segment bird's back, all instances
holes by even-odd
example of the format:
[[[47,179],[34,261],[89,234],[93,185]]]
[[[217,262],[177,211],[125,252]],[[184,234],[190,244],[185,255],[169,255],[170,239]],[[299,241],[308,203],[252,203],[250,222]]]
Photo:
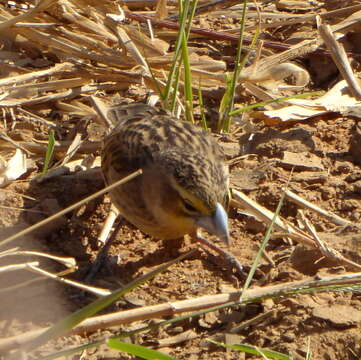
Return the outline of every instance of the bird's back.
[[[171,116],[162,110],[159,110],[151,106],[136,103],[134,104],[115,107],[110,109],[108,115],[116,124],[114,128],[104,141],[102,160],[103,164],[110,163],[111,166],[124,173],[125,175],[140,168],[153,161],[157,158],[158,154],[167,151],[173,151],[181,153],[187,153],[208,158],[212,161],[222,161],[223,156],[218,146],[208,133],[189,122],[182,121]]]

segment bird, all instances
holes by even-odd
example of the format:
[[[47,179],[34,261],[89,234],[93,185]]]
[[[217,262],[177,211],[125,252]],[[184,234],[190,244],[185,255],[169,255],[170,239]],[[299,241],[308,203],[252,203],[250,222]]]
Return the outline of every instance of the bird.
[[[179,120],[164,110],[141,103],[133,103],[124,105],[114,105],[107,110],[107,117],[115,126],[104,139],[101,154],[101,167],[105,183],[109,185],[142,168],[142,175],[111,190],[110,198],[122,217],[146,234],[158,239],[167,240],[178,239],[187,234],[194,234],[199,227],[218,237],[228,245],[230,244],[227,210],[229,201],[229,175],[221,148],[214,138],[207,132],[191,122]],[[211,244],[212,249],[219,247]],[[225,250],[219,250],[223,255]]]

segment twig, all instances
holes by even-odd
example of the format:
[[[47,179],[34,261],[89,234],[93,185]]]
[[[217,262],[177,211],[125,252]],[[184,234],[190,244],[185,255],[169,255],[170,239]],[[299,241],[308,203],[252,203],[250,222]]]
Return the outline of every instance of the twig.
[[[15,25],[17,23],[21,21],[27,20],[31,18],[36,14],[39,12],[43,11],[49,7],[57,2],[57,0],[44,0],[39,2],[36,6],[25,13],[12,18],[1,23],[0,24],[0,31],[3,32],[8,28]]]
[[[302,198],[288,189],[283,189],[287,198],[291,201],[304,208],[308,208],[325,217],[329,220],[333,222],[338,225],[344,226],[349,225],[356,225],[349,221],[340,217],[337,215],[325,210],[310,202]]]
[[[318,16],[317,20],[318,30],[320,35],[328,48],[335,63],[342,76],[346,81],[352,94],[357,100],[361,100],[361,89],[355,76],[353,73],[351,66],[346,54],[344,47],[339,43],[337,41],[332,31],[330,26],[321,23],[321,20]]]
[[[274,235],[287,237],[295,240],[307,246],[323,250],[318,241],[311,232],[311,236],[292,224],[278,216],[275,222],[275,229],[283,231]],[[266,224],[270,224],[274,214],[269,210],[263,207],[239,191],[233,190],[232,193],[233,198],[231,204],[239,208],[244,208],[258,219],[265,222]],[[341,264],[349,266],[358,271],[361,269],[361,265],[343,257],[340,253],[333,249],[327,247],[327,251],[322,252],[324,256]]]
[[[113,313],[89,318],[72,329],[70,335],[95,332],[99,329],[114,327],[119,327],[120,325],[142,320],[158,318],[166,316],[173,316],[177,314],[205,309],[232,302],[239,304],[238,302],[241,292],[234,292],[222,294],[214,294],[186,300],[171,302],[128,310]],[[243,298],[243,303],[254,301],[259,301],[265,298],[269,298],[284,295],[293,295],[298,292],[306,291],[309,289],[322,291],[326,286],[335,286],[344,287],[355,285],[361,283],[361,273],[354,273],[315,279],[314,277],[304,280],[251,289],[247,289]],[[50,328],[45,328],[7,338],[0,339],[0,351],[6,351],[23,346],[36,338]]]
[[[143,23],[147,23],[148,20],[155,26],[162,27],[175,30],[179,30],[179,24],[169,21],[156,19],[153,17],[141,14],[134,13],[125,11],[125,16],[130,19]],[[206,29],[195,27],[191,27],[190,32],[196,34],[207,37],[206,38],[215,40],[232,41],[237,42],[240,36],[211,31]],[[266,47],[278,50],[284,50],[289,48],[289,46],[284,44],[279,43],[270,41],[265,41],[265,47]],[[249,37],[245,37],[244,41],[246,45],[247,44],[251,44],[253,38]]]

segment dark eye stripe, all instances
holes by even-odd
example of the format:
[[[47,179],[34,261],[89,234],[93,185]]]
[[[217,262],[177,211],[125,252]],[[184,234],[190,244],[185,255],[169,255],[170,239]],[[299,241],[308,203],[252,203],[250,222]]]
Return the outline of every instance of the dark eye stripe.
[[[187,200],[183,199],[184,205],[186,210],[190,212],[194,212],[195,213],[199,211]]]

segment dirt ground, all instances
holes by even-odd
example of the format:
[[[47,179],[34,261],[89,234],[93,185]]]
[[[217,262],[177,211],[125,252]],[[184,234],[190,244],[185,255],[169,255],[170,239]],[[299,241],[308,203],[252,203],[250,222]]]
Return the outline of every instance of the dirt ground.
[[[165,330],[156,335],[157,340],[191,329],[199,336],[185,343],[161,349],[180,359],[217,359],[222,358],[237,359],[240,355],[236,352],[223,352],[206,342],[206,338],[215,334],[221,334],[234,322],[245,321],[272,309],[275,313],[266,320],[242,331],[234,340],[304,357],[309,342],[314,359],[356,359],[360,356],[361,298],[357,293],[306,295],[237,309],[233,311],[208,315]],[[238,178],[236,186],[268,208],[274,209],[279,199],[280,190],[288,180],[291,171],[283,167],[274,155],[275,152],[303,150],[320,158],[325,170],[311,173],[317,177],[311,177],[309,171],[295,170],[289,188],[313,203],[355,222],[360,222],[360,192],[361,170],[356,157],[349,152],[350,140],[356,136],[354,119],[334,118],[330,119],[317,119],[285,128],[263,129],[257,132],[251,145],[251,158],[246,158],[231,169],[234,176],[247,169],[247,179]],[[218,293],[235,285],[231,271],[219,257],[200,250],[196,256],[173,266],[169,270],[132,293],[132,302],[139,305],[148,305]],[[96,239],[109,208],[109,200],[102,198],[91,202],[86,206],[22,241],[22,248],[46,251],[58,255],[76,257],[80,269],[72,277],[81,281],[98,251]],[[77,290],[45,281],[17,291],[2,301],[2,336],[9,336],[48,325],[92,300],[91,296],[82,297]],[[112,269],[102,269],[93,285],[112,288],[128,282],[158,265],[173,258],[190,247],[189,243],[180,243],[179,249],[172,244],[152,240],[126,223],[110,251],[113,261]],[[12,192],[2,193],[3,204],[51,212],[64,207],[102,187],[102,179],[64,176],[39,185],[20,181],[7,188]],[[318,261],[322,256],[317,251],[298,245],[291,246],[278,239],[271,239],[266,252],[277,263],[273,269],[263,259],[261,268],[266,277],[253,281],[253,286],[262,286],[301,279],[319,274],[333,273],[336,269],[326,262]],[[265,230],[262,224],[251,218],[231,212],[230,224],[233,243],[230,251],[247,267],[251,265]],[[346,256],[360,262],[360,234],[333,225],[310,212],[310,219],[326,242]],[[1,225],[12,233],[14,227],[19,229],[41,217],[36,213],[21,215],[15,210],[1,210]],[[104,348],[87,355],[88,359],[113,358],[127,358],[110,352]],[[286,218],[293,219],[296,213],[296,206],[286,201],[281,213]],[[79,344],[85,339],[73,337],[58,342],[55,348]],[[152,345],[152,336],[146,335],[138,342]],[[8,285],[22,279],[18,272],[15,278],[6,278]],[[36,201],[23,199],[21,193],[34,197]],[[127,308],[133,304],[122,304],[117,309]],[[250,177],[254,183],[254,188],[250,190]]]
[[[328,113],[305,121],[269,126],[259,121],[254,124],[251,135],[236,123],[230,133],[217,137],[231,166],[231,185],[274,212],[280,199],[281,190],[288,182],[288,188],[303,198],[354,223],[361,224],[361,132],[359,118]],[[210,338],[229,343],[246,343],[290,354],[296,359],[304,359],[309,347],[313,359],[361,359],[361,294],[356,292],[326,292],[273,300],[209,314],[133,338],[133,342],[153,347],[178,359],[236,359],[249,358],[236,351],[224,350],[206,341]],[[154,240],[125,222],[110,250],[110,266],[102,268],[91,285],[113,289],[125,284],[163,263],[192,248],[198,249],[194,256],[177,264],[131,293],[127,301],[120,302],[102,311],[107,312],[231,291],[238,285],[242,287],[242,281],[218,255],[204,251],[200,246],[189,241],[165,242]],[[0,192],[1,206],[28,209],[23,212],[9,208],[0,207],[0,225],[2,238],[32,224],[102,188],[103,183],[99,168],[88,172],[71,172],[40,183],[30,178],[39,171],[39,165],[35,160],[25,177],[12,183]],[[99,250],[97,238],[110,208],[109,197],[102,196],[14,243],[10,247],[18,246],[23,249],[42,251],[55,255],[75,257],[79,269],[68,278],[83,281]],[[68,314],[91,302],[95,297],[68,286],[48,280],[41,280],[30,285],[1,295],[0,320],[0,337],[4,338],[48,326]],[[274,267],[264,257],[251,287],[271,285],[314,277],[346,272],[351,270],[326,260],[319,251],[273,236],[266,248],[267,254],[274,262]],[[266,230],[265,224],[234,209],[230,209],[230,229],[233,243],[230,250],[249,271]],[[355,228],[335,225],[328,220],[309,210],[303,210],[325,243],[350,259],[361,264],[361,236]],[[149,323],[145,321],[82,336],[64,337],[42,347],[35,355],[39,356],[115,334],[121,329],[130,330]],[[82,354],[87,359],[126,359],[131,358],[102,346]],[[14,285],[22,281],[37,276],[18,271],[0,277],[1,288]],[[299,207],[286,199],[280,214],[294,224]],[[189,330],[195,335],[183,343],[157,345],[157,341],[168,339]],[[267,312],[269,316],[229,336],[226,330]],[[139,86],[122,91],[121,96],[140,101],[147,88]],[[91,121],[83,127],[92,141],[101,141],[102,133]],[[206,99],[208,121],[215,121],[218,104],[214,99]],[[40,260],[43,267],[54,272],[64,270],[48,260]],[[313,74],[313,86],[326,88],[330,83]],[[212,24],[212,29],[217,30],[235,26],[223,20]],[[298,164],[289,164],[286,158],[290,153],[305,158]],[[38,138],[48,138],[44,128],[32,125],[31,132],[37,132]],[[221,43],[225,55],[234,56],[234,46]],[[70,135],[70,120],[60,131]],[[310,71],[317,69],[309,59],[302,64],[310,67]],[[20,130],[30,125],[19,122],[14,129]],[[212,21],[205,17],[202,21],[203,28]],[[334,73],[327,67],[328,76]],[[273,33],[274,39],[282,35]],[[27,261],[33,257],[23,256]]]

